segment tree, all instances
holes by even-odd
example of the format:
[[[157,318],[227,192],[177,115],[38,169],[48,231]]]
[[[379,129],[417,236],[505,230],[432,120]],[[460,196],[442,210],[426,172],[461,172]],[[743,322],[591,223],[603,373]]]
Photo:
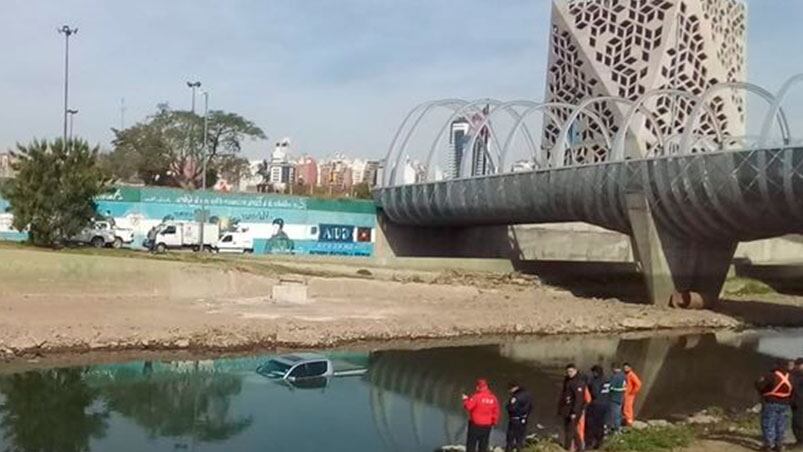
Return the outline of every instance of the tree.
[[[364,182],[359,184],[358,184],[353,187],[353,193],[355,198],[360,199],[372,199],[371,189],[368,183]]]
[[[97,215],[94,198],[108,189],[111,181],[98,164],[98,148],[91,149],[85,140],[69,140],[66,147],[61,139],[49,143],[45,141],[35,141],[26,146],[18,145],[17,150],[11,152],[17,160],[11,165],[17,176],[2,186],[2,193],[10,205],[10,211],[14,216],[13,227],[18,230],[28,229],[30,243],[41,246],[52,246],[62,243],[79,232]]]
[[[4,400],[0,405],[0,430],[4,436],[0,442],[5,444],[4,451],[29,451],[33,452],[60,451],[81,452],[90,450],[90,438],[103,438],[107,429],[108,411],[97,405],[98,392],[87,385],[85,379],[86,368],[70,368],[27,372],[0,377],[0,391]]]
[[[145,121],[123,130],[112,129],[115,135],[113,142],[115,148],[109,157],[108,167],[116,170],[115,174],[127,180],[138,179],[147,185],[161,185],[194,188],[201,186],[204,158],[207,164],[208,174],[217,174],[228,161],[240,152],[244,139],[266,139],[264,132],[252,122],[237,114],[210,110],[207,137],[208,149],[204,155],[204,118],[191,112],[172,110],[163,103],[154,115],[148,117]]]

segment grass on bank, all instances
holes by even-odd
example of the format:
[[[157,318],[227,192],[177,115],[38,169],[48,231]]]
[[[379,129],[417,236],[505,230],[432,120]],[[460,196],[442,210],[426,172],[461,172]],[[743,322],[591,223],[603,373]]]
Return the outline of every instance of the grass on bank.
[[[620,434],[607,438],[602,450],[610,452],[663,452],[676,450],[690,446],[697,437],[697,432],[690,426],[682,425],[663,427],[652,427],[641,430],[630,429]],[[527,447],[524,452],[556,452],[565,450],[553,440],[543,439]]]

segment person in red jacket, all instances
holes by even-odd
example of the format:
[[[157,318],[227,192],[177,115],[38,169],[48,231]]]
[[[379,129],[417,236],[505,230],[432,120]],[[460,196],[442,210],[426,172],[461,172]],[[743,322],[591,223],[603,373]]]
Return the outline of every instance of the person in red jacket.
[[[500,406],[497,398],[489,389],[487,381],[483,379],[479,379],[476,383],[475,393],[470,396],[463,394],[463,406],[469,416],[469,420],[467,436],[466,452],[487,452],[489,443],[490,433],[493,427],[497,424],[500,413]]]

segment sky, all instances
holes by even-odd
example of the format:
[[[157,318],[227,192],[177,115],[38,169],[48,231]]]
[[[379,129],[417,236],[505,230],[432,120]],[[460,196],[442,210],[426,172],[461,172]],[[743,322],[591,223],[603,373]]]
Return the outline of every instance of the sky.
[[[356,157],[382,158],[403,115],[418,103],[437,98],[543,99],[551,1],[547,0],[85,0],[0,0],[0,151],[34,138],[59,137],[62,131],[64,38],[55,30],[65,23],[80,29],[71,40],[71,107],[80,110],[75,119],[75,133],[108,149],[113,128],[121,126],[121,99],[125,99],[125,126],[129,126],[153,113],[158,103],[167,102],[175,109],[190,109],[191,95],[185,81],[199,79],[210,94],[210,108],[236,112],[257,123],[269,137],[268,141],[246,144],[245,153],[250,158],[268,157],[273,142],[286,136],[292,139],[294,152],[326,157],[340,151]],[[775,92],[786,77],[802,72],[803,0],[748,0],[748,79]]]

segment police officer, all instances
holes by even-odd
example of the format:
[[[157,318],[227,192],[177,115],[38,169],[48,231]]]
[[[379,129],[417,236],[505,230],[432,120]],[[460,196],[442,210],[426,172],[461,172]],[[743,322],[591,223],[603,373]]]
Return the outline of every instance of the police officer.
[[[610,391],[610,382],[605,378],[604,371],[601,366],[596,365],[591,368],[591,377],[588,382],[588,388],[591,400],[586,410],[586,430],[585,434],[586,446],[589,449],[599,449],[602,445],[605,434],[605,426],[609,415],[610,401],[609,393]]]
[[[510,397],[506,406],[508,415],[508,422],[505,452],[511,452],[514,450],[520,452],[524,451],[527,426],[528,419],[532,410],[532,399],[530,393],[516,382],[512,382],[508,385]]]

